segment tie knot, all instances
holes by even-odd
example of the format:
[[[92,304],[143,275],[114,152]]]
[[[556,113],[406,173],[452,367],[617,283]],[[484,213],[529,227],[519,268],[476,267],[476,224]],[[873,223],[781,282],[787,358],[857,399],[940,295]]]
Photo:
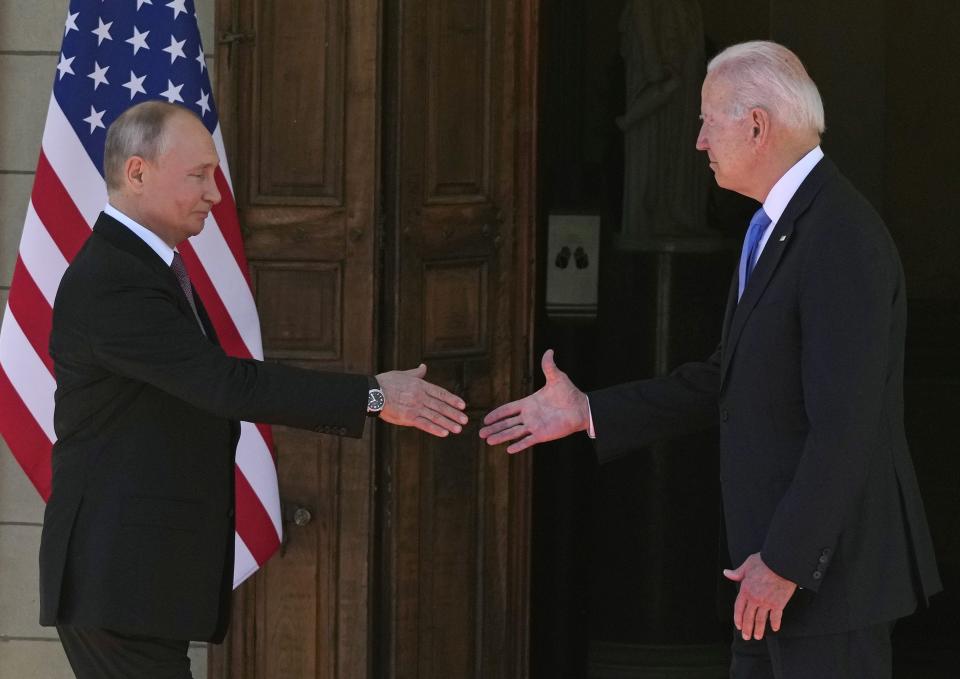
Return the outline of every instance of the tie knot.
[[[749,227],[751,231],[763,231],[770,224],[772,220],[766,213],[762,207],[756,211],[751,220]]]
[[[171,268],[183,288],[189,284],[190,279],[184,263],[180,254],[176,251],[174,251],[173,260],[171,264]]]
[[[174,250],[173,255],[173,259],[171,267],[174,271],[186,271],[181,255],[178,251]]]

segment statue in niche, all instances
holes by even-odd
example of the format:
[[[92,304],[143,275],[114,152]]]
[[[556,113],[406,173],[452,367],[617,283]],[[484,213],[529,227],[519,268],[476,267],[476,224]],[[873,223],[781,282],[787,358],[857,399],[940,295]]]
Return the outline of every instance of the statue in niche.
[[[627,111],[616,119],[625,136],[623,217],[621,234],[625,248],[666,238],[709,235],[706,226],[706,197],[710,177],[706,159],[694,147],[699,130],[700,90],[705,74],[704,40],[701,13],[697,0],[628,0],[621,15],[622,53],[625,62]]]

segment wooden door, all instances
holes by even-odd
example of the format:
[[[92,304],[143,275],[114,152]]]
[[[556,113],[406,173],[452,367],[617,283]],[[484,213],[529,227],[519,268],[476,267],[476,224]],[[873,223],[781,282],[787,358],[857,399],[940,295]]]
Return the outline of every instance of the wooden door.
[[[266,358],[319,369],[372,374],[375,368],[376,210],[379,174],[377,140],[379,7],[374,0],[219,0],[218,5],[218,94],[253,285],[261,322]],[[358,678],[368,677],[369,655],[373,456],[371,426],[362,440],[343,439],[275,426],[280,496],[289,506],[307,508],[313,518],[305,525],[286,524],[287,546],[234,595],[235,610],[229,639],[223,647],[211,647],[211,676],[250,679]]]
[[[527,672],[527,545],[530,456],[509,459],[502,449],[488,450],[477,437],[477,424],[488,409],[529,389],[532,269],[536,2],[419,0],[396,3],[375,0],[218,0],[218,100],[231,157],[248,257],[251,261],[267,357],[323,369],[369,372],[429,364],[429,378],[465,396],[473,423],[462,435],[441,440],[379,424],[359,442],[276,428],[281,497],[310,509],[314,519],[304,527],[288,526],[288,546],[236,594],[232,629],[225,646],[211,649],[211,676],[220,679],[308,679],[523,677]]]
[[[472,422],[460,436],[436,440],[413,431],[392,431],[380,458],[381,526],[378,677],[421,679],[526,677],[529,455],[509,458],[502,448],[487,449],[476,433],[485,412],[529,388],[532,254],[532,175],[535,31],[535,3],[506,0],[409,0],[385,4],[387,105],[384,128],[386,254],[383,341],[385,362],[401,365],[428,364],[428,376],[465,397]]]

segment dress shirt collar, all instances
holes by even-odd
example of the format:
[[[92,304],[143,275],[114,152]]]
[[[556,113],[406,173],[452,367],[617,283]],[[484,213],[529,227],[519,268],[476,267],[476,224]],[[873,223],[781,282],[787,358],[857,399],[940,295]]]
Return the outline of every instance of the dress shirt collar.
[[[171,248],[156,234],[138,223],[108,203],[103,210],[104,213],[113,218],[128,228],[149,246],[168,266],[172,265],[175,250]]]
[[[804,180],[817,164],[825,156],[819,145],[810,151],[786,172],[773,186],[763,204],[763,208],[773,225],[777,223],[785,210],[788,204]]]

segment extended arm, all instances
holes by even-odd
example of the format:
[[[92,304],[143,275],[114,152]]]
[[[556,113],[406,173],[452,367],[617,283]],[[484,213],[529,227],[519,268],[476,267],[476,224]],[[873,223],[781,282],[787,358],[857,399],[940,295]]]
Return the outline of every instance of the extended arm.
[[[365,422],[368,384],[366,376],[313,371],[282,364],[230,357],[198,332],[194,320],[185,316],[163,286],[146,284],[111,288],[99,295],[83,322],[93,358],[109,372],[147,383],[209,412],[228,418],[321,430],[338,429],[346,435],[361,436]],[[414,370],[386,372],[378,376],[387,401],[381,417],[391,424],[416,427],[437,436],[459,432],[467,420],[462,399],[423,380],[427,368],[421,366]]]
[[[586,394],[578,389],[555,364],[552,350],[546,351],[541,361],[547,384],[534,394],[499,407],[486,416],[479,435],[491,445],[511,442],[508,453],[519,452],[535,444],[557,439],[589,428],[591,415],[596,431],[598,457],[603,461],[656,440],[708,427],[717,421],[716,399],[719,388],[719,349],[706,362],[686,364],[666,377],[624,384]]]

